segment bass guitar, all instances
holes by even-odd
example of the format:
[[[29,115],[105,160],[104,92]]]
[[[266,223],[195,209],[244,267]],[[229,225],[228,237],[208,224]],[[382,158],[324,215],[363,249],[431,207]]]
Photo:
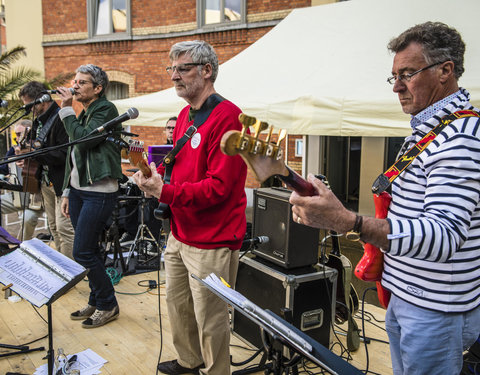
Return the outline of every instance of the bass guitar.
[[[284,163],[283,151],[280,145],[287,133],[282,129],[279,133],[276,144],[270,142],[272,136],[273,128],[265,122],[259,121],[255,118],[241,113],[238,118],[243,125],[242,131],[233,130],[226,132],[222,138],[220,148],[226,154],[232,156],[239,154],[249,167],[252,172],[260,183],[273,176],[280,178],[286,185],[302,196],[314,196],[316,192],[312,184],[306,180]],[[348,258],[341,254],[337,233],[330,232],[332,239],[332,250],[326,265],[338,270],[339,277],[337,285],[337,295],[336,322],[341,323],[348,321],[349,327],[347,341],[350,351],[358,349],[360,340],[358,328],[353,318],[353,314],[358,310],[358,296],[351,283],[351,274],[352,266]],[[258,139],[260,132],[269,129],[265,140]],[[247,130],[251,125],[255,130],[254,136],[247,134]],[[328,186],[328,182],[324,176],[316,176]]]

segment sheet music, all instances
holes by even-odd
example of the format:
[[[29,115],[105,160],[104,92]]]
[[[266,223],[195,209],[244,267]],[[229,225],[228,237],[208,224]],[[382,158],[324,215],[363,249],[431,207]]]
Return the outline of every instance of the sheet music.
[[[38,307],[40,307],[47,302],[61,289],[77,276],[85,272],[85,268],[37,239],[33,239],[22,243],[17,249],[7,254],[0,257],[0,282],[8,286],[19,295]]]
[[[30,255],[38,261],[43,263],[47,266],[51,268],[67,281],[72,280],[77,275],[84,271],[84,267],[49,246],[37,238],[33,238],[33,239],[25,241],[20,245],[21,250],[28,255]]]
[[[4,256],[0,257],[0,266],[2,269],[2,275],[6,280],[6,285],[13,284],[12,289],[17,292],[15,289],[19,283],[27,291],[36,295],[42,295],[49,299],[53,296],[53,294],[64,286],[66,282],[44,267],[38,263],[32,262],[31,258],[26,255],[23,252],[15,251]]]
[[[288,338],[310,353],[313,349],[312,345],[305,340],[286,325],[282,321],[271,315],[261,308],[253,303],[240,293],[231,288],[215,274],[212,273],[203,280],[204,282],[213,289],[217,291],[227,299],[231,301],[233,304],[241,307],[261,321],[267,326],[273,328],[284,336]]]

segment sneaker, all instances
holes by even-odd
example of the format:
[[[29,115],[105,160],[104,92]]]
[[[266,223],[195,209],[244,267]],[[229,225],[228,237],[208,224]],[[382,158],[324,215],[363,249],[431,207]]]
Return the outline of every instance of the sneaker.
[[[75,320],[81,320],[85,319],[89,317],[95,312],[96,308],[95,306],[87,305],[81,309],[74,312],[70,314],[70,319]]]
[[[109,322],[114,320],[118,317],[119,313],[119,306],[117,305],[111,310],[100,310],[96,309],[93,314],[82,323],[82,328],[94,328],[102,326]]]
[[[203,363],[200,365],[192,369],[184,367],[179,364],[177,360],[171,360],[173,361],[168,361],[159,363],[157,367],[158,371],[159,371],[164,374],[174,375],[189,374],[199,374],[199,369],[205,366],[204,365]]]

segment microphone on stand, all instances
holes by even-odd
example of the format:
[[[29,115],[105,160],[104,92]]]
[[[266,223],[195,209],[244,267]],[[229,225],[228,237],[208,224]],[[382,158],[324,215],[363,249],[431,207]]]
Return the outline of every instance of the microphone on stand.
[[[242,241],[242,246],[245,245],[247,245],[250,249],[250,247],[258,245],[258,244],[267,243],[269,242],[269,237],[267,236],[258,236],[251,239],[247,239]]]
[[[43,96],[37,99],[36,100],[26,104],[22,107],[20,108],[27,110],[25,111],[30,111],[32,107],[38,104],[51,101],[52,100],[49,94],[44,94]]]
[[[127,148],[128,150],[129,146],[128,143],[127,143],[122,139],[120,138],[116,138],[112,136],[108,136],[106,139],[106,141],[111,142],[118,146],[122,148]]]
[[[43,91],[43,93],[50,94],[58,94],[58,90],[54,89],[55,90],[47,90]],[[68,88],[68,90],[72,93],[70,94],[75,95],[75,90],[72,88]]]
[[[91,135],[104,132],[104,131],[108,131],[113,130],[113,127],[118,124],[128,120],[130,119],[134,119],[138,117],[139,113],[137,109],[132,107],[128,109],[126,113],[122,114],[111,120],[99,127],[95,129],[90,133]]]

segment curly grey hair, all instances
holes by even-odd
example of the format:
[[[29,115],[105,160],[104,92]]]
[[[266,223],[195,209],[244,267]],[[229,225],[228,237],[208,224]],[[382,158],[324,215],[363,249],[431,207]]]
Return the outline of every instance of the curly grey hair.
[[[408,29],[398,36],[390,41],[388,45],[389,50],[396,53],[405,49],[412,43],[417,43],[423,46],[423,54],[427,64],[439,63],[447,61],[454,61],[454,73],[457,80],[460,78],[464,71],[464,61],[465,45],[458,31],[452,27],[440,22],[424,22],[426,23],[416,25]]]
[[[215,82],[218,74],[218,58],[214,49],[210,44],[204,41],[198,40],[188,41],[180,42],[175,44],[171,47],[169,56],[171,60],[176,60],[180,56],[184,54],[190,54],[193,63],[210,64],[212,67],[212,74],[210,78],[211,82]],[[199,70],[203,67],[199,66],[198,68]]]
[[[101,70],[103,69],[93,64],[88,64],[86,65],[82,65],[77,68],[76,72],[79,73],[88,74],[92,77],[92,81],[95,87],[96,86],[102,85],[102,90],[98,96],[102,96],[105,92],[109,84],[109,80],[108,76],[105,71]]]

